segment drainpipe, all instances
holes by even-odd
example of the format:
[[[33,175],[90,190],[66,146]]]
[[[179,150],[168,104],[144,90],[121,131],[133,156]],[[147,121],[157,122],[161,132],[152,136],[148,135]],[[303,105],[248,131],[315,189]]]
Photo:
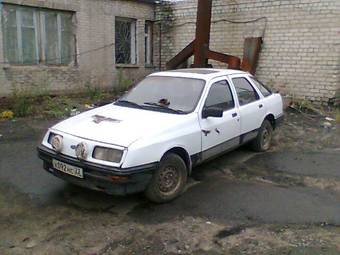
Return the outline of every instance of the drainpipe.
[[[2,16],[2,10],[3,0],[0,0],[0,19]]]
[[[162,24],[160,21],[159,26],[159,71],[161,71],[162,65]]]
[[[159,71],[161,71],[162,63],[162,24],[161,19],[157,17],[157,5],[160,4],[158,0],[154,5],[154,20],[156,25],[156,22],[159,22],[159,43],[158,41],[159,45]]]

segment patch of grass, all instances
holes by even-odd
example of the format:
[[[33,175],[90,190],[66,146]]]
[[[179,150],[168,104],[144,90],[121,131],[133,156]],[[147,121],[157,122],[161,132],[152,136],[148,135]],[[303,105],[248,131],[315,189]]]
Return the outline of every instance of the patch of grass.
[[[41,118],[61,118],[69,116],[72,109],[75,108],[80,111],[88,110],[90,107],[85,106],[94,104],[99,105],[103,105],[105,102],[110,103],[118,94],[107,93],[99,87],[91,87],[88,85],[86,90],[78,94],[64,95],[50,95],[44,91],[40,93],[36,91],[27,89],[28,90],[20,90],[14,89],[11,96],[6,98],[1,98],[0,103],[0,119],[4,118],[1,112],[13,112],[13,117],[16,118],[26,117]]]
[[[339,124],[340,124],[340,110],[339,108],[336,112],[336,123]]]
[[[319,106],[314,105],[312,102],[312,101],[305,99],[299,99],[293,98],[293,102],[292,107],[299,111],[303,113],[322,116],[325,114],[323,109]]]
[[[123,93],[127,91],[133,85],[133,81],[125,76],[122,70],[118,70],[117,77],[116,86],[114,86],[113,91],[114,94],[118,94],[118,95]]]
[[[71,104],[70,99],[63,97],[51,97],[47,96],[44,101],[45,109],[45,111],[44,111],[47,115],[48,117],[57,118],[61,118],[67,115],[69,115],[71,108]]]
[[[17,96],[13,98],[12,112],[13,110],[15,117],[25,117],[31,114],[33,110],[32,107],[32,99],[28,98],[30,97],[22,96]]]
[[[91,86],[91,84],[90,83],[86,83],[85,88],[86,86],[86,95],[92,100],[100,100],[103,96],[102,90],[100,88]]]
[[[14,88],[12,92],[11,103],[12,101],[11,106],[10,108],[14,114],[15,117],[25,117],[31,114],[32,112],[32,99],[27,91],[21,90]]]
[[[304,100],[296,100],[295,98],[294,103],[295,107],[302,111],[308,110],[313,108],[313,106],[311,102],[311,101],[303,99]]]

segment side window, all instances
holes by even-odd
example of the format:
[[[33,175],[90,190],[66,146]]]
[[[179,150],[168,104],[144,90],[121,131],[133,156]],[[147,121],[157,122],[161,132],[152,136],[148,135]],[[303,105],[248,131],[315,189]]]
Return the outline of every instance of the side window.
[[[230,87],[227,81],[223,80],[215,83],[211,86],[208,96],[205,103],[205,107],[216,107],[223,108],[223,110],[227,110],[231,109],[235,107],[234,101]]]
[[[243,78],[233,78],[232,80],[234,84],[238,97],[240,105],[240,106],[245,105],[258,100],[259,98],[259,96],[255,90],[252,86],[248,81],[247,79]]]
[[[251,77],[251,79],[255,85],[260,91],[264,97],[266,97],[272,94],[272,92],[267,88],[259,81],[256,79]]]

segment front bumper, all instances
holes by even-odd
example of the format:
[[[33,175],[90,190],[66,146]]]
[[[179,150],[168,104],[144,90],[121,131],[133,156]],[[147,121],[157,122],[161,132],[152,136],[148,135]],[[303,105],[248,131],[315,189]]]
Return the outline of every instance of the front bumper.
[[[118,195],[125,195],[144,191],[151,179],[154,171],[158,168],[158,163],[153,163],[136,167],[123,169],[121,168],[110,167],[88,162],[81,161],[77,159],[64,155],[59,154],[52,150],[41,145],[37,149],[39,158],[43,160],[44,164],[44,169],[50,173],[66,181],[74,184],[80,186],[95,190],[103,191],[109,194]],[[84,178],[83,179],[72,176],[52,168],[52,159],[54,159],[83,169]]]

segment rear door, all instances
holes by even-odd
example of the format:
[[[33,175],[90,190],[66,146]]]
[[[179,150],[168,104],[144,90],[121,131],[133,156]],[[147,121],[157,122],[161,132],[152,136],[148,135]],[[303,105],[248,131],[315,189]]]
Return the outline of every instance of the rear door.
[[[206,97],[204,105],[200,111],[199,119],[202,132],[202,158],[203,160],[207,159],[238,145],[239,144],[240,126],[240,121],[238,109],[236,106],[235,96],[226,77],[224,77],[213,81],[207,96]],[[209,107],[222,108],[223,110],[223,117],[219,118],[212,117],[204,118],[202,116],[202,110]]]
[[[266,114],[266,111],[263,100],[263,96],[259,94],[257,90],[251,83],[246,75],[232,75],[230,77],[231,81],[235,88],[237,96],[237,103],[239,107],[240,115],[240,125],[241,135],[247,135],[246,140],[249,140],[257,136],[257,131],[261,126]]]

